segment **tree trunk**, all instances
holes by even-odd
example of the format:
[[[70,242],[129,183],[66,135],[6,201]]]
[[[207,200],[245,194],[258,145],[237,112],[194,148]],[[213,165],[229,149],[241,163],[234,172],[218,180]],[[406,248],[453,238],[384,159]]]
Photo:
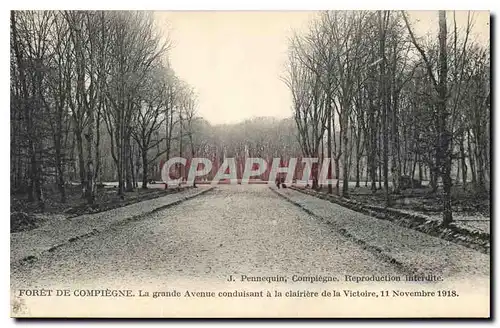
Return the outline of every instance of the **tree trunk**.
[[[64,177],[64,165],[62,160],[62,156],[61,152],[62,152],[60,141],[60,136],[56,136],[55,145],[55,161],[57,177],[57,184],[59,193],[61,198],[61,202],[64,203],[66,202],[66,195]],[[57,129],[60,131],[62,130]]]
[[[360,187],[360,163],[359,156],[357,156],[356,161],[356,183],[355,187],[358,188]]]
[[[416,167],[417,163],[418,155],[416,152],[414,155],[414,160],[411,172],[411,176],[412,182],[415,176]],[[419,164],[419,177],[420,181],[422,181],[421,174],[421,167]]]
[[[439,43],[440,47],[439,56],[439,83],[438,87],[439,95],[439,100],[438,104],[439,108],[439,136],[438,154],[437,158],[441,161],[439,166],[443,183],[443,226],[447,226],[452,222],[451,189],[452,182],[451,179],[451,171],[452,159],[450,146],[451,144],[451,133],[448,132],[446,121],[448,116],[446,103],[447,101],[447,79],[448,75],[447,56],[447,36],[446,15],[446,11],[439,11]]]
[[[94,126],[94,115],[93,111],[89,108],[88,115],[89,121],[86,136],[85,134],[87,144],[86,155],[87,155],[86,172],[87,176],[86,177],[85,193],[85,197],[87,201],[87,204],[91,205],[94,203],[95,195],[94,178],[93,165],[94,167],[93,160],[93,154],[92,150],[93,140],[94,130],[93,132]]]
[[[117,194],[123,199],[124,193],[124,146],[123,148],[124,141],[122,137],[123,131],[122,125],[120,116],[118,119],[119,123],[117,124],[115,129],[116,131],[116,138],[117,160],[117,167],[118,187]]]
[[[486,189],[485,182],[485,170],[483,148],[485,142],[483,136],[482,138],[483,133],[482,129],[477,129],[476,134],[476,147],[477,169],[477,178],[478,176],[477,185],[477,193],[481,195],[485,194]]]
[[[380,138],[377,138],[378,142],[378,148],[377,146],[378,154],[377,159],[378,177],[378,189],[381,190],[382,188],[382,180],[383,182],[382,175],[382,166],[380,162],[380,160],[382,157],[382,146],[380,142]]]
[[[381,101],[382,115],[382,125],[383,151],[383,167],[384,189],[386,202],[386,206],[390,206],[391,202],[389,190],[388,177],[388,168],[389,164],[388,151],[389,146],[388,119],[389,114],[388,111],[388,101],[387,82],[386,67],[385,44],[386,32],[385,28],[386,12],[383,17],[381,10],[379,12],[379,21],[380,25],[379,36],[379,48],[380,70],[380,76],[379,85],[380,95],[379,100]]]
[[[100,147],[100,129],[101,115],[101,111],[102,109],[100,108],[97,113],[96,126],[96,133],[95,154],[95,161],[94,182],[98,181],[102,182],[100,178],[101,178],[101,168]]]
[[[430,182],[432,193],[434,193],[437,191],[438,187],[438,177],[435,167],[434,169],[433,167],[429,169],[430,177]]]
[[[143,147],[141,152],[142,164],[142,187],[143,189],[147,189],[148,179],[148,164],[147,151],[146,147]]]
[[[165,140],[166,142],[166,146],[165,157],[166,157],[165,164],[167,160],[168,161],[170,155],[171,147],[172,134],[173,124],[173,113],[171,108],[166,115],[167,115],[165,130],[166,128],[166,136]],[[164,189],[166,190],[168,189],[168,185],[165,181],[165,185]]]
[[[349,108],[349,104],[345,100],[341,108],[345,111],[341,119],[341,126],[342,132],[341,130],[343,146],[342,159],[342,167],[343,171],[342,178],[343,180],[342,197],[347,198],[349,197],[349,165],[348,160],[349,162],[348,141],[348,114],[347,112]]]
[[[466,190],[467,188],[467,164],[465,161],[465,151],[464,140],[464,136],[462,133],[462,136],[460,138],[460,163],[462,167],[462,171],[461,169],[462,175],[462,186],[463,190]]]
[[[398,119],[397,113],[398,111],[398,95],[394,95],[394,99],[393,103],[394,105],[392,108],[392,138],[393,136],[392,145],[392,157],[393,191],[396,195],[400,193],[401,162],[400,147],[399,141],[401,139],[399,138]]]
[[[471,175],[473,188],[477,190],[477,181],[476,176],[475,161],[473,156],[473,152],[470,139],[471,137],[470,135],[470,131],[467,131],[467,140],[469,164],[471,169]]]
[[[318,175],[319,168],[319,164],[318,162],[314,162],[313,161],[311,170],[312,172],[312,189],[317,190],[318,190],[319,186]],[[317,151],[314,158],[318,158],[318,154]]]
[[[125,140],[125,156],[124,160],[125,174],[125,187],[126,192],[132,192],[133,190],[133,180],[132,182],[133,169],[131,164],[131,160],[132,156],[130,144],[130,138],[128,135]]]
[[[328,107],[327,118],[327,147],[328,157],[330,161],[328,167],[327,178],[329,182],[328,183],[328,194],[332,194],[333,192],[333,187],[331,182],[330,182],[332,174],[332,164],[331,160],[332,154],[332,142],[331,138],[332,138],[331,132],[332,126],[332,118],[331,116],[332,110],[331,106]],[[331,104],[331,101],[328,102]]]
[[[364,170],[365,176],[365,187],[369,186],[368,185],[369,177],[369,169],[368,164],[366,158],[365,161],[365,165],[362,167],[366,170]]]
[[[77,144],[78,160],[79,169],[80,181],[82,189],[85,189],[85,179],[86,175],[85,168],[85,161],[83,151],[83,144],[82,131],[78,128],[76,132],[75,130]],[[83,196],[85,197],[85,195],[83,192]]]
[[[424,180],[422,165],[421,157],[419,155],[418,159],[419,173],[419,180],[422,181]]]
[[[335,156],[334,160],[335,162],[335,170],[336,188],[336,194],[339,195],[340,193],[339,187],[340,175],[340,158],[339,156]]]
[[[136,180],[136,176],[135,172],[136,170],[134,161],[135,151],[131,144],[131,141],[129,141],[129,147],[130,155],[129,157],[130,173],[132,185],[132,190],[134,190],[135,189],[137,185]]]

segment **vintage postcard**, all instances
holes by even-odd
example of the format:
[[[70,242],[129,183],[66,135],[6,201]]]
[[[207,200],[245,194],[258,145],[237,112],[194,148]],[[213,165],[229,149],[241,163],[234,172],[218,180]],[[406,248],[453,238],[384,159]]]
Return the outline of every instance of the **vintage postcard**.
[[[491,139],[490,13],[486,11],[152,11],[10,11],[10,283],[11,317],[217,318],[490,318]]]

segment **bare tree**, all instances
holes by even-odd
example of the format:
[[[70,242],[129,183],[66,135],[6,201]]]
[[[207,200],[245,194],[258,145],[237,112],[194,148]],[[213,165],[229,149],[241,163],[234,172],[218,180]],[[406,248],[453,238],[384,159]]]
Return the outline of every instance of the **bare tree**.
[[[319,147],[324,135],[326,122],[329,116],[325,105],[327,100],[322,84],[319,63],[311,63],[315,68],[312,70],[306,66],[300,58],[304,51],[312,51],[301,44],[299,39],[296,36],[289,53],[289,59],[287,76],[283,78],[292,93],[294,116],[298,131],[298,138],[303,152],[306,157],[318,158],[319,152]],[[313,179],[313,188],[318,188],[318,163],[313,163],[312,171]]]
[[[147,188],[148,180],[148,172],[149,164],[155,160],[164,153],[159,151],[150,158],[148,154],[150,150],[156,148],[166,137],[159,137],[158,131],[165,122],[165,109],[167,105],[167,86],[170,82],[166,73],[166,69],[158,64],[147,78],[146,87],[141,97],[139,109],[136,114],[135,120],[136,124],[132,128],[132,135],[138,146],[141,155],[142,165],[142,188]]]
[[[447,47],[447,34],[446,11],[439,11],[439,49],[438,76],[436,77],[431,64],[423,48],[418,44],[407,18],[403,12],[403,16],[412,42],[424,61],[430,78],[437,94],[437,101],[436,105],[437,115],[437,127],[438,133],[436,145],[436,165],[443,181],[443,187],[444,191],[443,200],[443,225],[447,225],[452,222],[451,191],[451,175],[452,153],[451,155],[452,136],[448,128],[448,122],[450,115],[447,109],[448,92],[447,83],[448,76]]]
[[[133,189],[131,178],[131,166],[127,160],[129,158],[132,120],[139,109],[139,91],[152,67],[153,63],[166,51],[167,45],[161,42],[156,34],[151,14],[140,12],[117,12],[112,14],[110,28],[110,57],[112,61],[109,80],[107,82],[107,98],[109,102],[105,115],[105,121],[112,140],[112,155],[117,167],[119,188],[118,186],[118,194],[123,195],[125,187],[129,190]]]

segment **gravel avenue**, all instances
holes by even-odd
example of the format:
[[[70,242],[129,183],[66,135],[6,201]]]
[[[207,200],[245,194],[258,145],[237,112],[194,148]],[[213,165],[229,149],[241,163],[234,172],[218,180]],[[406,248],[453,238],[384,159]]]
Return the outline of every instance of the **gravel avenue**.
[[[287,202],[275,194],[265,185],[228,186],[220,185],[209,193],[164,210],[149,215],[145,218],[72,243],[58,249],[28,265],[11,264],[11,282],[13,288],[41,287],[56,285],[79,286],[98,281],[105,288],[117,281],[123,286],[143,284],[149,282],[170,282],[176,279],[215,279],[225,282],[231,274],[239,280],[242,274],[257,276],[274,276],[281,274],[291,277],[295,275],[307,277],[313,275],[325,276],[364,275],[398,275],[396,269],[337,233],[327,224],[313,218],[299,208]],[[350,210],[345,209],[340,215],[349,215]]]

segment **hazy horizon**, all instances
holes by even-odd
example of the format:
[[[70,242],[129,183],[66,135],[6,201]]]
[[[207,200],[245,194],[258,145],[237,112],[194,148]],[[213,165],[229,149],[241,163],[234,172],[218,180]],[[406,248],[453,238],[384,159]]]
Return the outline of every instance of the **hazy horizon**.
[[[288,40],[294,30],[305,30],[311,19],[319,11],[159,11],[154,13],[159,26],[171,39],[172,47],[168,53],[172,67],[178,76],[194,88],[198,96],[198,114],[213,125],[238,123],[257,117],[291,118],[292,114],[291,93],[280,78],[283,74],[287,58]],[[437,11],[408,11],[416,34],[420,36],[437,34]],[[489,11],[471,11],[474,15],[474,24],[471,38],[481,43],[489,43]],[[457,27],[465,26],[467,11],[456,11]],[[452,24],[452,15],[448,13],[448,22]]]

